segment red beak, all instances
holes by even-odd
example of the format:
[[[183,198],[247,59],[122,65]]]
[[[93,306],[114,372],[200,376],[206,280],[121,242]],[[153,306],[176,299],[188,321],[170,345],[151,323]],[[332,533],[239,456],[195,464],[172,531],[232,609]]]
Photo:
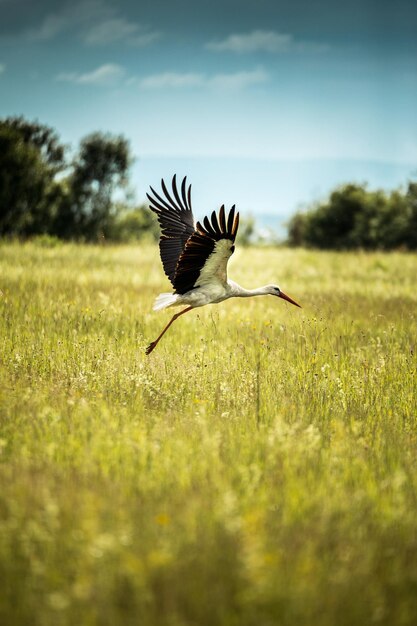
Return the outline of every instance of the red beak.
[[[301,306],[287,295],[281,291],[278,297],[282,298],[283,299],[300,308],[302,308]]]

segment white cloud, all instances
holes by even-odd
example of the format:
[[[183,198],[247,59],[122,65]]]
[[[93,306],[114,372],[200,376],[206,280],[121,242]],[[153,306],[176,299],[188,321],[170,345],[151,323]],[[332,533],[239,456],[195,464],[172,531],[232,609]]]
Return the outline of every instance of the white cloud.
[[[146,89],[160,89],[167,88],[190,87],[203,85],[205,81],[204,75],[199,73],[186,73],[167,72],[159,74],[151,75],[140,80],[139,81],[139,87]]]
[[[219,73],[211,75],[197,72],[164,72],[143,77],[129,76],[123,67],[114,63],[107,63],[90,72],[83,73],[79,72],[60,73],[55,80],[83,85],[113,86],[118,85],[137,86],[143,90],[154,90],[196,88],[205,88],[226,91],[241,90],[251,86],[263,83],[269,80],[269,74],[262,68],[247,71],[247,70],[229,73]]]
[[[54,15],[50,15],[45,17],[45,18],[38,28],[29,30],[26,34],[27,38],[34,41],[46,41],[52,39],[65,29],[66,21],[64,16]]]
[[[71,83],[88,85],[111,86],[118,84],[125,78],[126,74],[124,68],[119,65],[109,63],[111,64],[105,64],[90,72],[84,73],[79,73],[75,72],[71,73],[62,73],[57,76],[57,80]]]
[[[254,85],[266,82],[270,77],[264,69],[259,68],[251,71],[242,71],[231,73],[215,74],[211,76],[201,73],[183,73],[169,72],[151,75],[140,80],[132,79],[128,82],[137,82],[140,88],[145,89],[164,89],[194,87],[205,87],[217,89],[239,90]]]
[[[232,34],[223,40],[219,41],[211,41],[206,44],[206,48],[215,52],[221,52],[225,51],[240,54],[255,52],[282,53],[293,51],[302,52],[302,51],[315,52],[319,52],[327,50],[328,46],[324,44],[320,44],[312,42],[300,41],[294,39],[293,35],[286,33],[281,33],[274,31],[255,30],[245,34]]]
[[[61,9],[54,13],[47,15],[37,27],[31,29],[24,34],[26,38],[33,41],[45,41],[53,39],[64,33],[75,31],[83,42],[89,45],[105,45],[120,42],[124,42],[130,45],[145,46],[159,38],[160,34],[134,22],[129,21],[120,15],[117,9],[100,0],[85,0]]]
[[[222,41],[213,41],[206,44],[207,48],[215,52],[229,51],[237,53],[245,53],[258,51],[277,52],[282,52],[287,50],[292,41],[292,36],[288,34],[283,34],[270,31],[265,31],[257,30],[247,34],[232,34]]]
[[[220,89],[237,90],[243,89],[252,85],[260,84],[268,81],[269,77],[268,73],[263,68],[259,68],[251,71],[242,71],[226,74],[216,74],[208,81],[211,87]]]
[[[100,0],[85,0],[62,8],[56,12],[46,15],[40,24],[32,28],[24,33],[26,38],[33,41],[44,41],[53,39],[62,33],[75,28],[81,28],[86,26],[99,20],[107,19],[113,12],[105,3]]]
[[[104,45],[120,41],[125,41],[131,45],[146,46],[159,38],[159,33],[152,31],[148,31],[134,22],[130,22],[123,18],[115,18],[105,20],[92,26],[84,35],[84,40],[87,44],[94,45]]]

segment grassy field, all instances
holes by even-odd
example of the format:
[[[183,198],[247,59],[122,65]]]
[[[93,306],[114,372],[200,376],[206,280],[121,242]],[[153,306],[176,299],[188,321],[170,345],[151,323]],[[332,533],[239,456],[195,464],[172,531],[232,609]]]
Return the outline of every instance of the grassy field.
[[[271,297],[231,301],[190,313],[176,322],[150,357],[144,356],[144,347],[157,335],[172,313],[152,313],[153,297],[168,288],[155,247],[55,247],[2,245],[0,253],[0,624],[7,626],[149,626],[324,626],[413,625],[417,623],[417,344],[417,257],[405,254],[334,254],[282,249],[237,251],[230,263],[230,276],[248,288],[274,282],[304,306],[302,310]]]

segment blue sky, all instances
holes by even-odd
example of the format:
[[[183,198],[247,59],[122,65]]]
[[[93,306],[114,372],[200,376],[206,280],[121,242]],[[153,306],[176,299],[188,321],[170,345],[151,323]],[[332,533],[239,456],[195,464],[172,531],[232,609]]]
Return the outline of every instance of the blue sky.
[[[344,4],[330,1],[214,0],[210,3],[187,0],[108,2],[104,0],[76,0],[71,2],[0,0],[0,116],[20,114],[55,127],[63,141],[75,147],[81,137],[95,130],[125,134],[137,159],[131,177],[139,200],[143,198],[148,184],[156,185],[161,176],[188,174],[193,184],[195,200],[202,212],[234,201],[246,212],[288,215],[299,205],[323,197],[333,186],[349,180],[368,181],[371,186],[394,187],[417,174],[417,3],[413,0],[384,1],[354,0]]]

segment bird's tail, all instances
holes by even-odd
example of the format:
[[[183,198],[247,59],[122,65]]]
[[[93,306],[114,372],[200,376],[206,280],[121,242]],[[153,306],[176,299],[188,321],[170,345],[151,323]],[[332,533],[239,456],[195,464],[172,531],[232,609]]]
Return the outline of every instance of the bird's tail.
[[[161,293],[156,299],[153,306],[153,311],[158,311],[173,305],[175,304],[178,298],[178,294],[166,293]]]

